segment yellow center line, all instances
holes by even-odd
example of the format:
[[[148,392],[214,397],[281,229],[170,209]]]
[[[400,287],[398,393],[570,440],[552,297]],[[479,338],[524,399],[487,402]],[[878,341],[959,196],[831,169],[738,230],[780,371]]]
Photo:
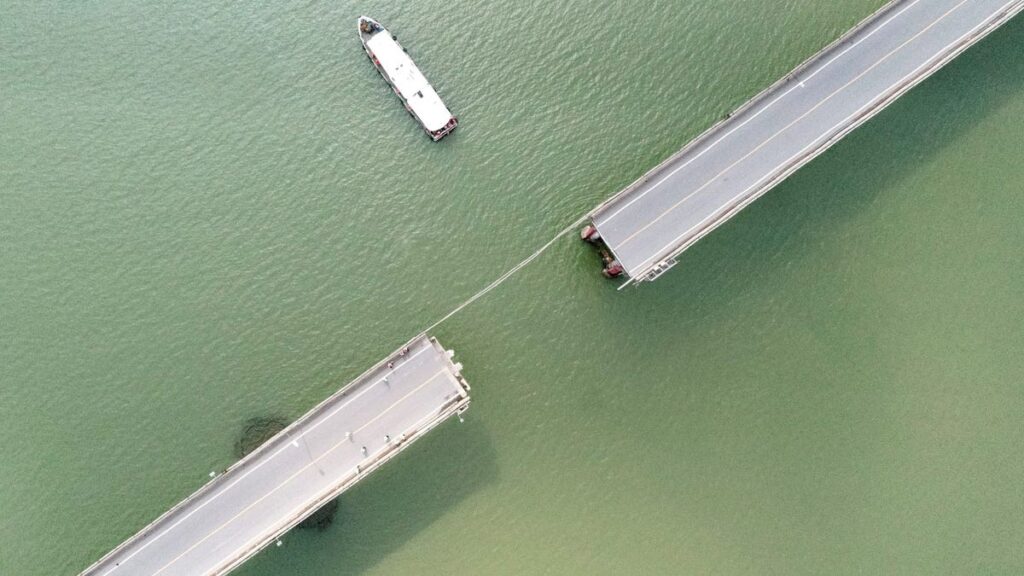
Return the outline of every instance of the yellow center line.
[[[294,473],[273,489],[255,501],[250,504],[181,553],[151,575],[156,576],[220,531],[279,490],[287,484],[321,460],[326,457],[343,444],[348,444],[350,439],[346,438],[339,441],[321,455]],[[424,382],[415,388],[365,424],[353,432],[353,434],[360,432],[390,411],[395,407],[430,383],[440,375],[444,373],[446,369],[441,369]]]

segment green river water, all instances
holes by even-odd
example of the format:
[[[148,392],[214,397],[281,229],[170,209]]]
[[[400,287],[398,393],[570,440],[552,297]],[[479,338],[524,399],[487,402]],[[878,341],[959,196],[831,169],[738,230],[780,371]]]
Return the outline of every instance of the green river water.
[[[315,2],[4,1],[0,12],[0,576],[74,575],[230,464],[242,423],[256,415],[295,418],[546,242],[554,233],[615,192],[884,3],[880,0],[519,1]],[[687,252],[678,266],[656,283],[618,292],[600,276],[597,256],[571,237],[434,332],[464,362],[475,400],[464,424],[449,422],[342,497],[338,521],[326,531],[296,531],[240,568],[239,575],[542,574],[1023,574],[1024,555],[1024,19],[1018,17]],[[355,18],[364,12],[393,29],[462,122],[459,130],[439,144],[430,143],[368,63],[356,40]]]

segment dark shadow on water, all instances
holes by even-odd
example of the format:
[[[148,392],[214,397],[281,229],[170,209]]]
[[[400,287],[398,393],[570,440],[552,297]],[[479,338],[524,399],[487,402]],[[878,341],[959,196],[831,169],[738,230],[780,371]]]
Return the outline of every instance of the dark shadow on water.
[[[287,427],[290,422],[282,416],[271,415],[250,418],[243,425],[238,438],[235,443],[234,452],[235,457],[239,459],[244,457]]]
[[[289,420],[280,415],[268,415],[250,418],[243,425],[235,445],[234,453],[237,458],[241,459],[282,431],[290,424]],[[339,505],[338,499],[334,499],[326,503],[299,524],[296,528],[303,529],[314,529],[322,531],[327,529],[335,522]]]
[[[649,326],[664,322],[700,324],[702,313],[725,310],[751,286],[790,261],[806,257],[816,249],[814,243],[831,229],[862,213],[879,194],[917,171],[1024,88],[1024,59],[1019,58],[1019,47],[1024,44],[1024,16],[1011,22],[939,72],[688,251],[675,269],[656,283],[617,294],[612,283],[606,284],[608,307],[599,314],[620,325],[622,334],[643,335]],[[285,546],[262,551],[237,573],[248,576],[266,576],[286,574],[361,574],[375,566],[499,477],[496,452],[486,428],[469,412],[466,423],[449,422],[410,447],[408,451],[342,496],[336,522],[324,531],[294,531],[284,537]]]
[[[611,286],[607,298],[614,315],[613,321],[640,333],[670,310],[676,319],[694,317],[695,312],[722,311],[762,278],[768,277],[779,267],[808,255],[830,228],[859,215],[884,191],[912,174],[946,148],[960,144],[960,137],[1024,89],[1024,58],[1020,58],[1020,48],[1024,43],[1024,17],[1017,17],[976,45],[816,159],[683,254],[676,268],[654,283],[616,293]]]
[[[265,576],[287,574],[316,574],[353,575],[365,572],[432,524],[470,495],[497,479],[498,473],[496,454],[488,432],[482,424],[473,419],[472,408],[463,423],[449,421],[412,445],[407,450],[340,497],[338,514],[333,524],[325,530],[293,530],[283,538],[284,546],[266,548],[236,573],[247,576]]]

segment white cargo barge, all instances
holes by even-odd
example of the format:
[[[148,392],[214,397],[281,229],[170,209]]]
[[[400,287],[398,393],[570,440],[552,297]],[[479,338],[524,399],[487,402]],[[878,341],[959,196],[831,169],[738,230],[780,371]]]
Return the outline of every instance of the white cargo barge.
[[[373,19],[363,16],[358,19],[358,30],[363,47],[373,64],[403,102],[407,111],[418,120],[432,140],[437,141],[454,130],[458,124],[458,120],[452,115],[439,96],[394,36],[385,28]]]

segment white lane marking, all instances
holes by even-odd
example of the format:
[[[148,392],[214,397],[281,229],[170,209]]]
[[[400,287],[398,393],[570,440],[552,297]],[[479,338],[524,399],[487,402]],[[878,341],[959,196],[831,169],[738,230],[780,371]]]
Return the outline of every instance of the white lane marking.
[[[781,129],[769,137],[749,152],[709,179],[703,184],[662,212],[659,215],[618,243],[620,247],[628,243],[687,201],[702,191],[742,162],[749,158],[767,145],[773,140],[816,111],[837,95],[878,67],[893,55],[924,34],[970,0],[961,0],[959,3],[894,49],[887,53],[870,66],[840,87]],[[660,251],[654,256],[650,256],[641,262],[641,266],[656,259]],[[843,123],[838,124],[829,129],[831,131],[849,120],[845,118]],[[908,78],[904,77],[900,82]]]
[[[151,538],[147,542],[107,571],[102,576],[107,576],[120,567],[133,557],[144,550],[155,541],[169,532],[221,495],[225,493],[286,449],[287,445],[260,461],[239,478],[214,494],[176,522]],[[330,419],[346,406],[357,399],[384,380],[383,376],[367,386],[362,390],[338,406],[326,416],[314,423],[295,438],[301,438],[316,429],[321,424]],[[434,348],[428,345],[419,350],[399,366],[400,368],[424,351]]]
[[[816,111],[837,95],[845,90],[882,64],[893,55],[924,34],[970,0],[962,0],[955,6],[898,46],[884,55],[863,71],[819,101],[812,107],[772,135],[700,186],[665,210],[656,217],[618,243],[618,247],[625,245],[659,221],[668,214],[726,174],[739,164],[752,156],[763,148],[776,138]],[[657,257],[650,257],[643,262],[643,264]]]
[[[855,118],[875,103],[869,102],[839,123],[830,128],[828,133],[815,139],[814,141],[799,152],[788,159],[783,165],[788,164],[804,154],[823,138],[829,137],[831,131],[848,123],[851,119]],[[989,18],[957,39],[954,43],[947,45],[947,47],[958,44],[975,33],[978,30],[986,26],[1000,14],[1004,12],[1005,8],[1013,5],[1020,0],[1016,0],[1003,6],[1002,10],[994,16]],[[692,231],[702,226],[706,222],[719,214],[720,210],[703,219],[698,223],[673,239],[670,243],[666,245],[657,252],[658,255],[664,250],[670,247],[680,239],[684,237]],[[890,86],[897,86],[915,75],[922,69],[928,66],[937,59],[940,55],[936,55],[914,69],[914,71],[901,78],[900,81]],[[739,194],[733,198],[738,198],[743,196],[747,193],[761,184],[767,178],[773,176],[770,174],[762,178]],[[962,0],[959,4],[929,26],[930,27],[935,25],[949,14],[957,9],[969,0]],[[640,263],[635,270],[642,270],[647,263],[656,260],[659,256],[648,257],[648,258]],[[690,198],[693,194],[678,202],[680,204]],[[672,206],[662,216],[676,207]],[[629,276],[633,277],[633,272],[629,272]],[[927,29],[921,31],[922,35]],[[911,38],[908,43],[915,38]]]
[[[662,184],[676,173],[695,161],[726,138],[755,119],[779,101],[791,93],[798,86],[793,86],[772,100],[761,109],[714,141],[694,156],[675,169],[670,172],[657,182],[651,186],[609,215],[601,219],[602,225],[606,224],[636,201]],[[799,83],[800,88],[804,86],[804,82],[809,81],[837,60],[866,40],[918,3],[921,0],[914,0],[909,4],[892,15],[867,34],[843,50]]]
[[[264,537],[258,537],[250,540],[241,547],[235,550],[236,551],[227,558],[238,558],[240,554],[257,546]],[[422,418],[400,435],[404,441],[407,433],[411,433],[418,429],[426,421],[437,416],[436,414],[431,414]],[[308,504],[303,504],[290,512],[285,518],[293,518],[303,510]],[[384,448],[368,456],[367,459],[373,459],[387,451],[389,447],[385,446]],[[357,468],[356,472],[350,476],[346,477],[345,480],[354,477],[358,477],[361,473]],[[222,570],[224,566],[218,566],[215,570]]]
[[[315,459],[295,472],[277,486],[244,508],[239,512],[213,530],[151,575],[156,576],[228,525],[236,520],[264,500],[272,495],[305,471],[332,453],[340,446],[348,442],[344,439],[336,443]],[[446,368],[442,368],[425,381],[399,399],[355,431],[357,433],[363,430],[378,420],[395,407],[429,384],[446,371]]]

